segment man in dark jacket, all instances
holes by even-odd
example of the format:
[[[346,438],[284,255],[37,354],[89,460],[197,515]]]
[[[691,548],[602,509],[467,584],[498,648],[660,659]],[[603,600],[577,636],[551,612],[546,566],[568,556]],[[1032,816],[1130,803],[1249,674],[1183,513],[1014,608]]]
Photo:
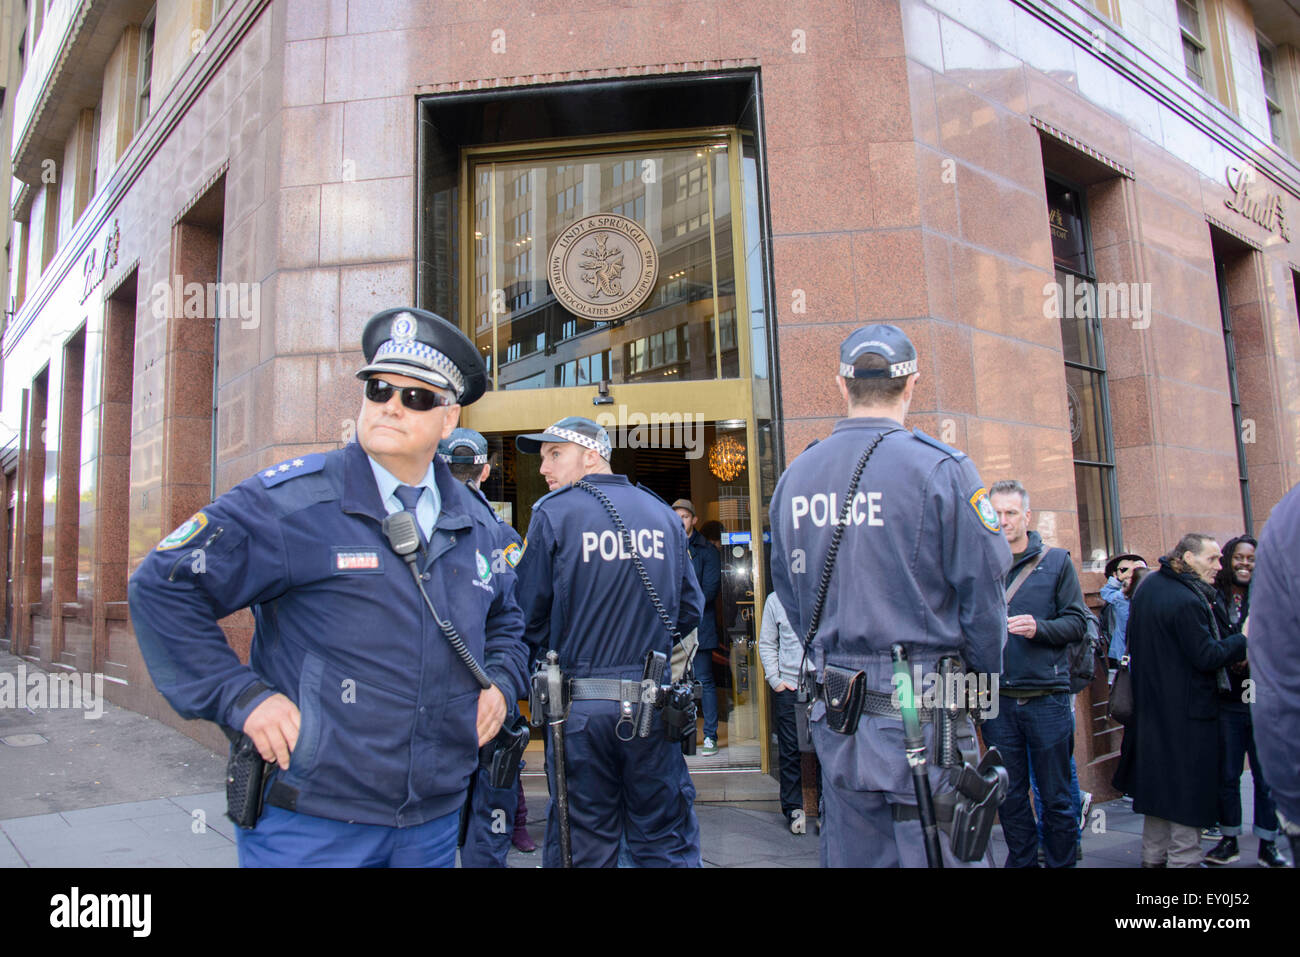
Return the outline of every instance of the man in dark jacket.
[[[1219,689],[1228,687],[1225,665],[1245,658],[1246,640],[1242,634],[1220,636],[1212,608],[1214,578],[1220,563],[1219,544],[1208,535],[1193,533],[1186,535],[1133,595],[1128,627],[1129,651],[1135,710],[1114,782],[1120,790],[1133,794],[1133,811],[1145,815],[1142,858],[1143,867],[1195,867],[1201,863],[1200,829],[1215,824],[1219,783],[1218,738]]]
[[[1010,599],[997,715],[983,725],[984,741],[1000,750],[1010,779],[1010,791],[998,814],[1008,846],[1007,867],[1038,866],[1038,833],[1030,807],[1029,785],[1031,768],[1043,802],[1045,864],[1049,867],[1067,867],[1076,861],[1079,815],[1071,789],[1074,720],[1066,645],[1084,636],[1086,605],[1068,550],[1045,546],[1038,533],[1027,530],[1031,517],[1028,494],[1020,482],[1008,479],[990,487],[990,500],[1013,556],[1006,580]]]
[[[717,751],[718,721],[717,693],[712,668],[712,652],[718,645],[715,608],[721,582],[721,559],[717,550],[696,528],[698,520],[693,503],[687,499],[677,499],[672,507],[681,520],[688,539],[688,553],[704,596],[704,609],[698,628],[698,649],[694,662],[694,672],[702,686],[703,734],[704,740],[697,753],[703,756],[715,755]]]

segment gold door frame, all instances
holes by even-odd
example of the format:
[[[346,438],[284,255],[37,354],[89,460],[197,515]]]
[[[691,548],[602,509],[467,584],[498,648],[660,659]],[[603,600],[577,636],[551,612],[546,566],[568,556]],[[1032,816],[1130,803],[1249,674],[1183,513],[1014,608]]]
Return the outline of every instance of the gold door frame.
[[[743,420],[746,425],[751,551],[754,561],[754,634],[757,641],[761,626],[765,589],[761,491],[752,366],[749,290],[745,249],[745,207],[741,173],[741,138],[736,127],[712,127],[640,134],[555,139],[529,144],[512,144],[462,148],[460,160],[460,297],[461,329],[473,340],[472,313],[475,256],[471,188],[479,166],[489,167],[489,217],[493,232],[498,231],[495,181],[498,163],[518,161],[612,155],[656,147],[677,148],[727,146],[733,273],[739,378],[721,378],[722,353],[717,288],[717,233],[713,195],[712,163],[708,163],[710,253],[712,258],[714,339],[717,379],[663,383],[633,383],[614,386],[628,411],[650,415],[674,409],[703,413],[707,421]],[[492,327],[492,388],[473,405],[462,410],[462,424],[484,433],[541,429],[568,415],[593,417],[593,385],[516,390],[497,390],[499,368],[498,313],[489,307]],[[755,705],[757,710],[761,773],[771,772],[768,685],[759,660],[754,671]],[[495,241],[488,243],[489,291],[501,288]]]

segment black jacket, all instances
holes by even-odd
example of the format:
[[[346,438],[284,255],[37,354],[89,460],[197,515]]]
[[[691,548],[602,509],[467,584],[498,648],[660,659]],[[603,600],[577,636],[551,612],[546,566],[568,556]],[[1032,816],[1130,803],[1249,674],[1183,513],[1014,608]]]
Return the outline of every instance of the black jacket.
[[[1216,822],[1219,780],[1217,715],[1220,709],[1215,675],[1225,664],[1245,658],[1246,638],[1239,634],[1218,638],[1212,609],[1192,575],[1175,573],[1163,557],[1159,569],[1145,578],[1133,596],[1127,634],[1135,713],[1125,733],[1124,745],[1114,782],[1117,787],[1133,795],[1133,811],[1193,827],[1208,827]]]
[[[1000,681],[1000,689],[1046,689],[1068,692],[1070,683],[1067,645],[1083,637],[1086,627],[1086,607],[1079,582],[1067,550],[1053,547],[1016,592],[1007,610],[1008,617],[1025,614],[1034,615],[1038,629],[1032,639],[1008,633],[1003,655],[1003,671]],[[1038,532],[1029,532],[1029,546],[1022,554],[1013,556],[1013,564],[1006,576],[1007,586],[1011,584],[1024,566],[1033,561],[1044,547]]]
[[[1249,707],[1244,682],[1250,675],[1249,663],[1243,661],[1227,666],[1226,671],[1231,690],[1219,692],[1221,709],[1235,711],[1248,711]],[[1240,633],[1244,622],[1249,615],[1250,601],[1250,593],[1248,589],[1242,601],[1240,617],[1236,625],[1232,624],[1229,612],[1232,602],[1231,594],[1216,588],[1214,592],[1213,608],[1220,635]]]

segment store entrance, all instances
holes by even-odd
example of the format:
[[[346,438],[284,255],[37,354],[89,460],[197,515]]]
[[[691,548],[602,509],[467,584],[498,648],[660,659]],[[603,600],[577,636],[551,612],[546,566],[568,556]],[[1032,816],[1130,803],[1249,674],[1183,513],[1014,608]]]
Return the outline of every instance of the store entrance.
[[[668,503],[684,498],[692,500],[697,510],[696,529],[720,555],[722,576],[719,592],[704,611],[715,620],[719,647],[697,654],[695,670],[710,667],[718,693],[718,754],[687,758],[691,770],[758,768],[767,712],[762,708],[755,618],[756,566],[761,575],[761,557],[755,562],[755,536],[750,499],[748,423],[741,419],[710,420],[701,415],[664,416],[624,414],[624,427],[618,427],[618,413],[592,413],[587,414],[607,427],[614,446],[611,469],[648,488]],[[502,518],[525,536],[533,504],[549,490],[538,472],[540,457],[518,453],[513,440],[520,432],[540,430],[544,425],[484,431],[468,414],[466,422],[487,437],[492,471],[482,490]],[[529,746],[540,754],[540,739]],[[703,744],[702,720],[696,738]]]

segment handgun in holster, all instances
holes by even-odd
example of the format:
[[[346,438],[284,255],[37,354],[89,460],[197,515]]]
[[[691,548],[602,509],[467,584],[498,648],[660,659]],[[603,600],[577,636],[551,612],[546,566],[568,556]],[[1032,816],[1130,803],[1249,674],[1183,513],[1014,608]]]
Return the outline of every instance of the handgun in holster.
[[[480,749],[480,762],[488,772],[489,785],[494,788],[512,787],[524,752],[530,739],[529,720],[517,714],[513,719],[505,722],[494,738]]]
[[[274,768],[274,762],[264,761],[252,739],[245,734],[223,727],[223,731],[232,742],[226,772],[227,817],[238,826],[245,829],[254,829],[263,810],[264,786],[268,776]]]
[[[976,768],[966,762],[956,776],[956,800],[953,807],[950,835],[950,847],[955,857],[964,862],[979,860],[984,855],[997,811],[1009,790],[1009,777],[996,747],[990,747]]]

